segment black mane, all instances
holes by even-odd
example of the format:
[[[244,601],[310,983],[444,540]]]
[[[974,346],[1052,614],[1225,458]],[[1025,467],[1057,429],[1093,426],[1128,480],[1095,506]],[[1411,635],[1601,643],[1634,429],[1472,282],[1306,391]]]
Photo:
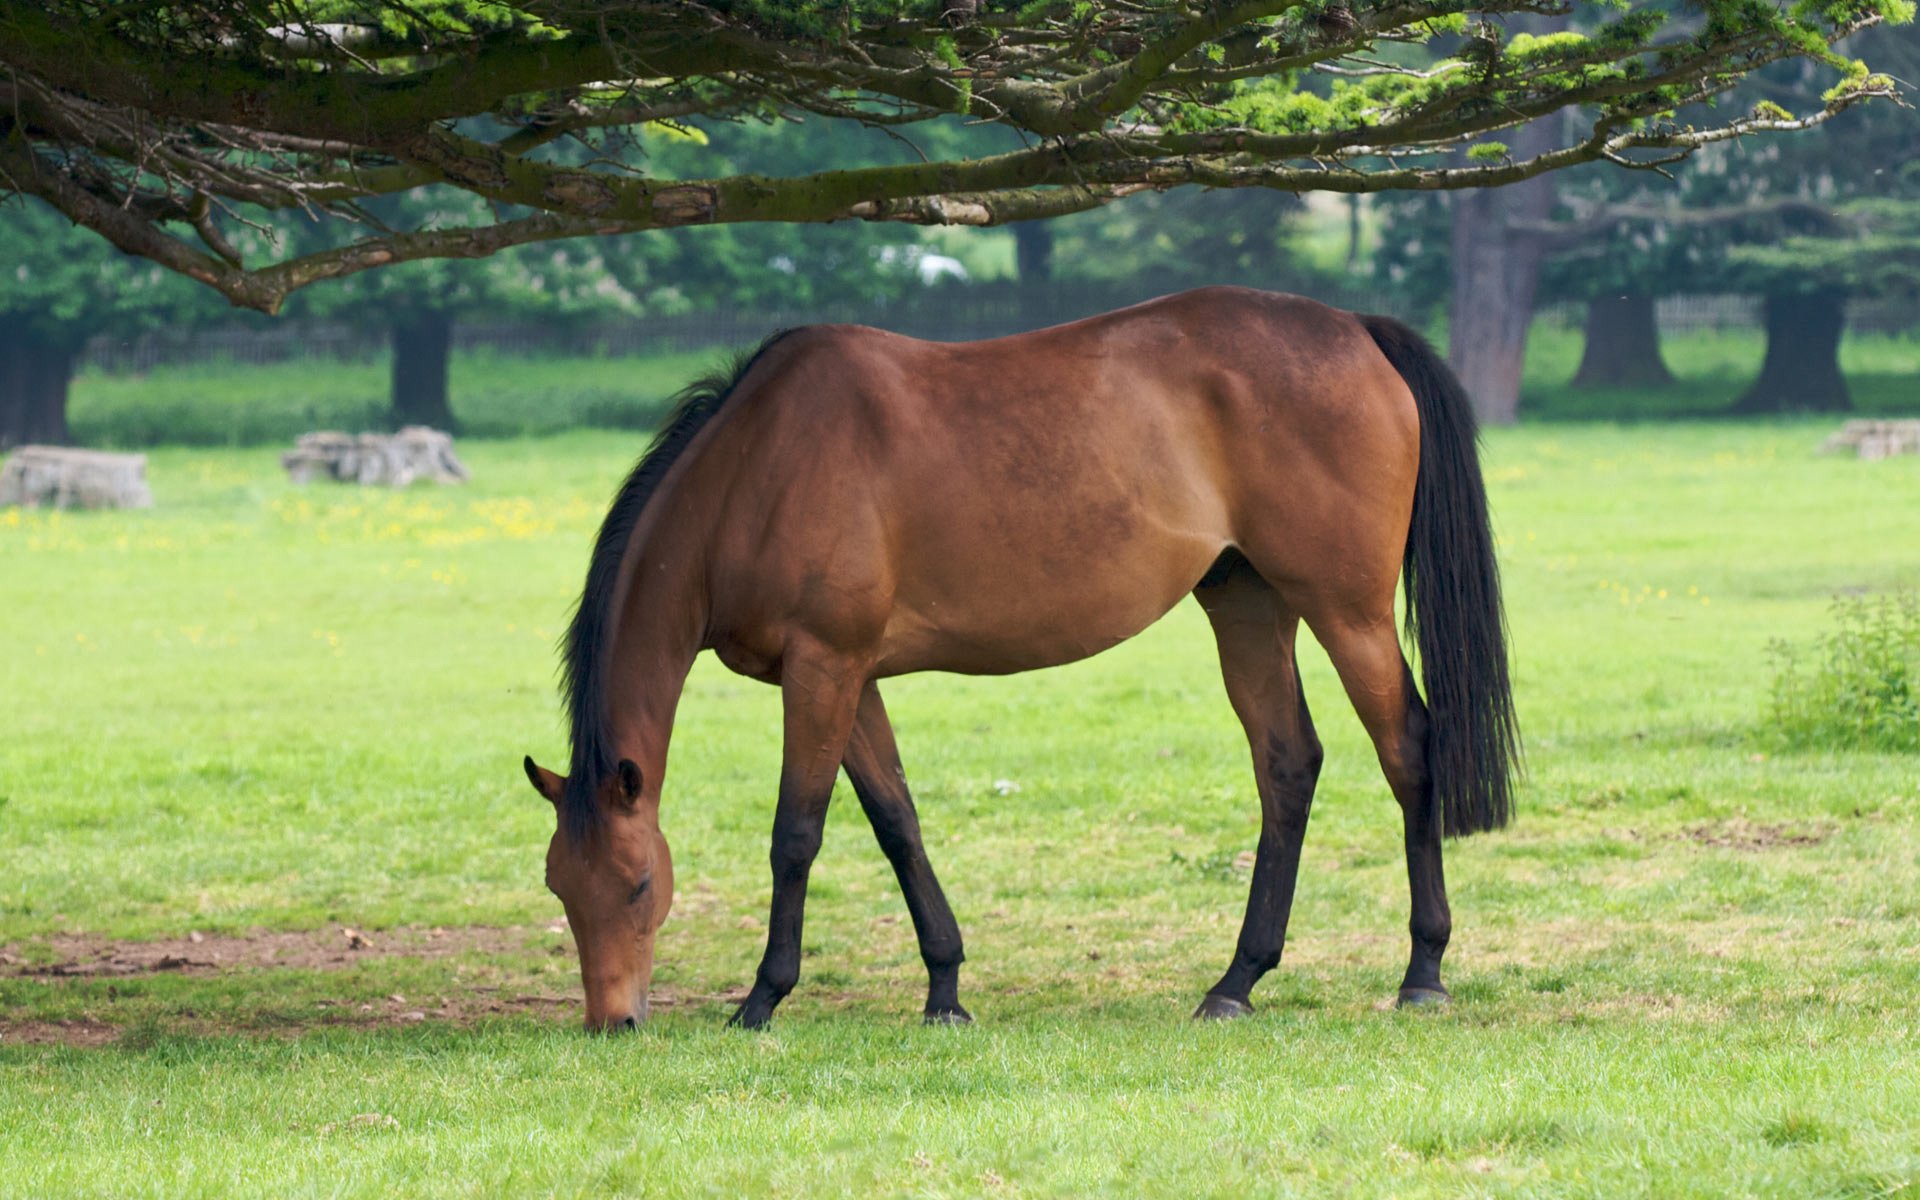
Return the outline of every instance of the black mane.
[[[588,834],[597,817],[596,794],[601,782],[613,774],[618,764],[609,728],[606,698],[606,667],[617,614],[612,611],[613,597],[626,548],[640,516],[657,487],[684,450],[721,409],[760,357],[789,331],[782,330],[715,371],[690,383],[674,397],[674,411],[620,488],[597,535],[583,591],[564,640],[562,686],[570,724],[571,762],[562,809],[566,825],[576,840]]]

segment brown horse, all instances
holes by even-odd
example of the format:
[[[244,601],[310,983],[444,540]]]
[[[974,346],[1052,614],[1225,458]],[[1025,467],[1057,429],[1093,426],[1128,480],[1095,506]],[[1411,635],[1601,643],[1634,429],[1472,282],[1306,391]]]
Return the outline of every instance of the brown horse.
[[[1440,839],[1505,824],[1515,741],[1496,568],[1468,398],[1433,350],[1406,326],[1289,296],[1211,287],[1038,332],[970,344],[928,343],[864,327],[820,326],[774,336],[726,376],[699,381],[625,483],[600,531],[564,656],[573,759],[565,779],[526,761],[533,785],[557,807],[546,871],[578,941],[589,1029],[630,1028],[646,1016],[655,936],[671,902],[672,874],[658,809],[675,709],[696,654],[711,648],[731,670],[782,688],[785,747],[772,833],[772,898],[765,955],[734,1023],[762,1027],[799,978],[804,895],[837,773],[843,766],[904,891],[929,976],[928,1021],[968,1021],[956,990],[962,937],[929,862],[876,680],[910,672],[1011,673],[1084,659],[1138,634],[1192,591],[1213,625],[1228,694],[1251,742],[1263,819],[1245,919],[1232,963],[1195,1015],[1247,1014],[1251,987],[1279,961],[1321,752],[1297,676],[1294,637],[1303,619],[1334,663],[1403,812],[1413,947],[1400,1002],[1444,1001],[1439,965],[1450,933]],[[1428,700],[1417,693],[1396,632],[1393,594],[1402,569]]]

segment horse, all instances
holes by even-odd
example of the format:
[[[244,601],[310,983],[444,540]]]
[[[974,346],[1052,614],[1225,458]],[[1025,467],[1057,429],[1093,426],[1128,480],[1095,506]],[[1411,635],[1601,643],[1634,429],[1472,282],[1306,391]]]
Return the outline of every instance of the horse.
[[[1497,568],[1470,401],[1437,352],[1405,324],[1282,294],[1213,286],[1046,329],[991,340],[942,344],[846,324],[777,333],[727,371],[695,382],[621,487],[599,531],[562,655],[572,759],[564,777],[524,760],[528,780],[556,809],[545,872],[577,940],[589,1030],[631,1029],[647,1016],[656,934],[672,903],[673,870],[659,810],[674,713],[695,656],[710,648],[729,670],[781,688],[784,742],[770,848],[772,890],[764,956],[730,1024],[763,1027],[799,980],[804,900],[831,793],[843,767],[904,894],[928,977],[927,1022],[970,1022],[958,995],[962,935],[929,860],[878,681],[917,671],[1008,674],[1086,659],[1139,633],[1192,593],[1211,622],[1228,697],[1251,746],[1262,822],[1242,929],[1230,963],[1193,1015],[1228,1019],[1252,1012],[1251,988],[1280,961],[1321,753],[1300,681],[1294,645],[1302,621],[1326,651],[1369,736],[1403,818],[1412,948],[1398,1003],[1445,1003],[1440,965],[1451,931],[1441,840],[1507,824],[1518,747]],[[1404,577],[1406,634],[1421,660],[1424,701],[1402,650],[1394,593]]]

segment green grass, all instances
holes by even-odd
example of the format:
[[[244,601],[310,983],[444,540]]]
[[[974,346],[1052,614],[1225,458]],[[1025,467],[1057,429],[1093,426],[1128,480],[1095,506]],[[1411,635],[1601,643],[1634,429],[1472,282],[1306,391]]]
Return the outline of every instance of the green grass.
[[[1815,455],[1826,424],[1710,422],[1649,429],[1550,424],[1494,432],[1487,447],[1531,767],[1513,830],[1449,845],[1455,1005],[1443,1014],[1381,1011],[1404,965],[1406,896],[1397,813],[1325,660],[1309,652],[1304,681],[1328,750],[1284,966],[1255,992],[1256,1016],[1218,1028],[1184,1020],[1231,953],[1258,819],[1245,748],[1222,695],[1204,622],[1190,606],[1103,658],[1030,677],[896,680],[887,691],[930,845],[968,940],[969,1030],[919,1028],[922,973],[892,876],[846,795],[836,805],[809,900],[804,979],[764,1037],[723,1029],[726,993],[749,980],[763,937],[766,841],[777,767],[777,696],[703,660],[682,709],[663,814],[680,881],[656,982],[673,1000],[637,1038],[585,1039],[572,1004],[462,1020],[386,1021],[392,994],[433,1013],[473,995],[573,995],[573,963],[530,934],[527,948],[351,966],[66,979],[0,972],[0,1026],[84,1021],[119,1036],[100,1048],[0,1043],[0,1195],[561,1194],[1908,1196],[1919,1194],[1920,762],[1910,755],[1771,751],[1763,729],[1771,639],[1819,632],[1835,592],[1920,584],[1920,459],[1867,463]],[[539,884],[551,813],[519,777],[519,755],[563,758],[551,655],[596,522],[640,436],[585,433],[466,445],[473,485],[397,495],[285,485],[270,449],[153,452],[154,511],[87,515],[0,512],[0,946],[41,961],[63,931],[136,938],[267,929],[547,924],[560,910]]]

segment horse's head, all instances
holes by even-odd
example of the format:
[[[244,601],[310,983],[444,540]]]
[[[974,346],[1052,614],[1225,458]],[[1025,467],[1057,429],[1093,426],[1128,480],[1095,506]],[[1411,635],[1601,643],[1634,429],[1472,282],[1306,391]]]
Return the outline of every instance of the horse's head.
[[[633,1028],[647,1017],[656,933],[669,911],[674,892],[670,851],[658,825],[657,793],[646,799],[638,767],[623,759],[596,799],[601,812],[584,837],[575,837],[562,808],[566,779],[538,766],[528,757],[523,765],[534,788],[555,805],[558,824],[547,853],[546,884],[561,899],[579,951],[588,1030],[613,1032]]]

